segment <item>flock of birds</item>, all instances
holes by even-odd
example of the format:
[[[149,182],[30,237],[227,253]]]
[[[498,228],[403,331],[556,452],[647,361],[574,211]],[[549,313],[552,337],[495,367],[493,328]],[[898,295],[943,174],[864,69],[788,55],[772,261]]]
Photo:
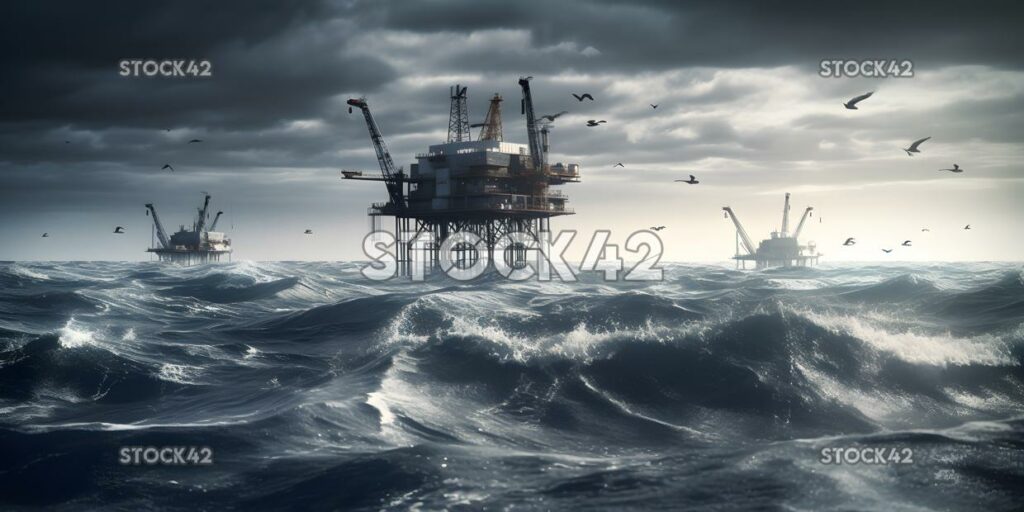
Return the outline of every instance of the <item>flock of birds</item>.
[[[843,104],[846,109],[851,110],[859,110],[857,104],[871,97],[875,93],[872,91],[852,98]],[[920,146],[932,138],[929,136],[914,141],[907,147],[902,149],[906,152],[908,156],[912,157],[917,153],[921,153]],[[958,164],[954,163],[952,167],[938,170],[940,172],[961,173],[965,171]],[[856,237],[849,237],[843,242],[843,246],[851,246],[856,245]],[[912,247],[912,240],[907,239],[898,245],[901,247]],[[895,248],[881,248],[882,252],[889,254],[893,252]],[[968,224],[963,227],[963,230],[970,230],[972,225]],[[922,228],[920,232],[930,232],[930,228]]]
[[[843,105],[847,110],[859,110],[857,104],[873,96],[874,90],[847,100]],[[917,153],[921,153],[921,145],[932,138],[928,136],[914,141],[907,148],[902,148],[911,158]],[[584,92],[580,94],[571,93],[576,100],[581,103],[586,100],[596,101],[592,94]],[[673,181],[692,185],[700,184],[700,181],[691,173],[688,179],[677,179]],[[961,173],[965,171],[955,162],[952,167],[937,170],[940,172]],[[597,127],[608,122],[604,120],[590,119],[586,121],[586,127]],[[555,114],[541,116],[541,118],[552,122],[559,117],[569,112],[562,111]],[[850,237],[841,245],[850,246],[857,244],[855,238]],[[899,246],[904,247],[912,247],[912,240],[906,240]],[[666,228],[665,226],[651,226],[650,230],[659,231]],[[622,162],[617,162],[612,168],[626,168]],[[890,248],[882,248],[882,251],[888,254],[894,251]],[[659,105],[652,103],[648,105],[653,109],[657,109]],[[929,228],[923,228],[921,232],[929,232]],[[969,224],[962,229],[967,230],[971,229]],[[819,215],[819,222],[823,221]]]

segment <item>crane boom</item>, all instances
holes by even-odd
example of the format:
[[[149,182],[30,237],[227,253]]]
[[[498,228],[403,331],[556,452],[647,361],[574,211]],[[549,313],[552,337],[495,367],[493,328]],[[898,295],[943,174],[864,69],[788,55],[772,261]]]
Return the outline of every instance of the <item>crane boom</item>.
[[[813,209],[813,207],[807,207],[797,226],[796,230],[791,238],[798,239],[799,237],[806,220],[809,216]]]
[[[154,205],[150,203],[144,206],[150,211],[156,228],[158,240],[160,241],[162,248],[166,249],[170,248],[170,244],[169,239],[157,215]]]
[[[196,228],[195,230],[197,234],[202,233],[204,229],[207,216],[208,208],[211,198],[210,194],[203,194],[205,195],[203,207],[199,210],[198,215],[198,219],[196,223]]]
[[[402,177],[400,172],[396,170],[392,158],[381,133],[370,111],[366,99],[349,99],[346,103],[352,107],[359,108],[363,113],[378,160],[391,203],[398,208],[405,207],[402,191],[401,181]]]
[[[537,172],[543,172],[545,164],[545,156],[543,149],[541,138],[536,122],[529,82],[530,77],[525,78],[520,78],[518,82],[522,89],[523,95],[522,108],[523,112],[527,117],[527,124],[529,144],[532,160],[534,167]]]
[[[214,219],[209,228],[209,231],[215,231],[216,226],[219,220],[219,219],[223,213],[223,211],[218,211]]]
[[[727,214],[734,224],[740,236],[742,244],[749,254],[755,254],[756,251],[753,243],[733,211],[730,207],[727,206],[722,208]]]
[[[787,192],[785,195],[785,200],[782,223],[781,234],[782,237],[787,237],[789,230],[789,222],[790,200],[790,193]]]

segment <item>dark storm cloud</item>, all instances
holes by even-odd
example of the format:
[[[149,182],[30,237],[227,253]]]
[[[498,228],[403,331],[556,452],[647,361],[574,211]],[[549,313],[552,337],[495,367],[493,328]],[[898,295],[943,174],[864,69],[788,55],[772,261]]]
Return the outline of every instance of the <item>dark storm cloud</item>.
[[[392,69],[370,57],[344,57],[339,51],[352,31],[350,26],[328,26],[334,12],[316,3],[260,1],[250,2],[179,2],[155,4],[127,1],[102,4],[33,2],[8,4],[0,26],[5,78],[0,84],[0,118],[3,122],[42,121],[79,125],[96,129],[112,126],[172,127],[182,125],[258,126],[315,113],[326,98],[343,90],[371,90],[393,78]],[[118,75],[118,62],[123,59],[209,59],[213,65],[212,78],[126,78]]]
[[[815,67],[822,58],[911,58],[928,67],[966,62],[1013,68],[1024,66],[1020,53],[1024,38],[1019,28],[1024,12],[1024,3],[1010,1],[972,2],[913,1],[909,2],[866,1],[854,2],[814,1],[769,2],[671,1],[624,3],[609,1],[564,1],[528,0],[497,5],[471,0],[441,0],[424,2],[375,2],[370,10],[391,28],[419,32],[464,32],[486,29],[528,29],[536,45],[543,46],[571,40],[598,48],[604,57],[598,65],[623,69],[692,66],[762,66],[795,65]],[[557,55],[532,62],[539,69],[573,63]],[[485,64],[465,59],[462,64],[474,70]]]

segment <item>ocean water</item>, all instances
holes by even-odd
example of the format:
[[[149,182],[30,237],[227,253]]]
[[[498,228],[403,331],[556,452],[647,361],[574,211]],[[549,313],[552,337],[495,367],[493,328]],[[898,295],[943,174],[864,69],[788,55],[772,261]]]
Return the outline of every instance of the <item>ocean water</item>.
[[[1012,510],[1024,505],[1024,279],[1021,264],[830,265],[809,269],[739,272],[725,266],[668,265],[662,283],[608,283],[589,275],[574,283],[508,282],[492,275],[467,284],[435,276],[422,283],[365,281],[354,263],[242,263],[183,268],[149,263],[0,263],[0,509],[243,510],[313,509],[538,510],[650,508],[712,510]],[[124,447],[208,447],[211,464],[123,464]],[[823,449],[879,449],[913,456],[903,464],[822,463]]]

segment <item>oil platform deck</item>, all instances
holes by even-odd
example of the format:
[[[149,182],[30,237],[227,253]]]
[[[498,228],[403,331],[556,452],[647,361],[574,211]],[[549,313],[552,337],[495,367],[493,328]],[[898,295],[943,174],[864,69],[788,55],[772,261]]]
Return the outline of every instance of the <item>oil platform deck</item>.
[[[191,230],[186,230],[184,225],[180,226],[179,231],[168,236],[152,203],[146,204],[147,212],[153,219],[154,234],[159,246],[154,242],[147,252],[157,255],[160,261],[182,263],[187,265],[217,262],[226,254],[229,258],[232,252],[231,241],[224,233],[215,231],[216,226],[223,212],[219,211],[208,226],[210,195],[205,193],[204,205],[199,209]]]
[[[736,253],[734,258],[737,268],[746,269],[746,261],[753,261],[756,269],[775,267],[798,267],[816,265],[821,255],[817,251],[815,243],[811,242],[801,246],[798,239],[808,218],[813,215],[813,207],[807,207],[795,231],[790,235],[789,228],[790,194],[786,192],[781,230],[771,232],[770,238],[762,240],[756,247],[730,206],[723,207],[725,218],[731,218],[736,228]]]
[[[418,154],[408,173],[401,168],[395,168],[389,151],[364,99],[349,100],[350,110],[357,107],[363,112],[382,172],[379,177],[352,171],[343,172],[344,179],[384,181],[389,195],[389,201],[373,203],[368,209],[372,231],[380,231],[382,217],[395,217],[394,233],[398,241],[396,255],[400,274],[408,274],[414,256],[421,257],[429,269],[440,262],[438,251],[440,242],[456,233],[472,233],[480,238],[480,246],[460,251],[455,264],[465,267],[474,264],[479,251],[486,251],[488,259],[493,261],[496,242],[506,235],[522,232],[537,241],[542,231],[548,231],[551,217],[575,214],[566,204],[569,196],[550,187],[580,181],[579,164],[547,163],[548,144],[551,122],[538,121],[534,114],[529,78],[518,81],[523,94],[522,112],[526,117],[528,144],[504,142],[501,115],[501,95],[493,95],[484,123],[469,125],[466,104],[466,88],[457,85],[451,89],[448,142],[430,146],[426,153]],[[516,246],[502,256],[510,266],[522,266],[532,247]],[[432,243],[419,249],[422,254],[414,254],[414,240],[425,232],[432,236]],[[471,140],[470,126],[482,127],[477,141]]]

